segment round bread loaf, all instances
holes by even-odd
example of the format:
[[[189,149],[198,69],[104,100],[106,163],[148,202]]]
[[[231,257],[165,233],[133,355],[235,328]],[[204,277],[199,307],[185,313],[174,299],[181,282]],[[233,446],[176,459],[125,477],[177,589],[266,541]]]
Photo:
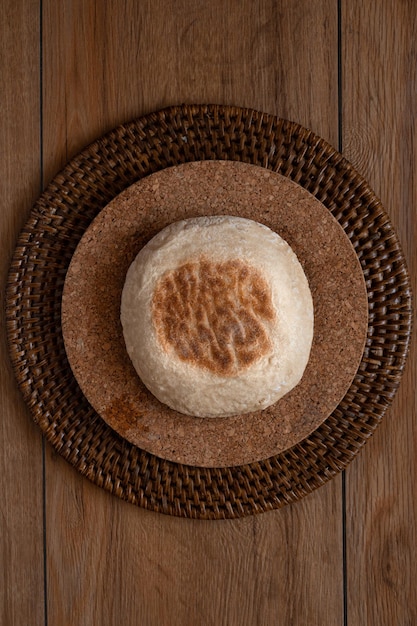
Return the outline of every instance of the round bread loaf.
[[[300,263],[289,245],[268,227],[248,219],[229,216],[212,216],[188,219],[173,223],[161,231],[142,248],[128,270],[121,300],[121,319],[127,351],[138,374],[146,386],[161,402],[182,413],[202,417],[217,417],[246,413],[266,408],[277,401],[299,383],[308,361],[313,337],[313,303],[307,279]]]

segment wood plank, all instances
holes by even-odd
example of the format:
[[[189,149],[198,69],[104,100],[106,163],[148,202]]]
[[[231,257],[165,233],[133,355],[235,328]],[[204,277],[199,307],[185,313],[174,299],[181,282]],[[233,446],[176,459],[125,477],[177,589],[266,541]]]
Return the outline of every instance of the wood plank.
[[[328,485],[293,507],[251,518],[231,521],[207,522],[177,519],[139,510],[123,502],[114,502],[112,497],[62,467],[63,461],[55,460],[56,481],[48,476],[48,497],[50,512],[48,550],[49,619],[58,624],[113,624],[119,620],[125,624],[151,626],[162,624],[177,626],[202,624],[210,626],[251,626],[255,624],[305,624],[342,624],[340,503],[338,491]],[[54,522],[52,508],[56,510]]]
[[[337,146],[338,136],[337,80],[337,16],[331,0],[301,3],[297,6],[265,0],[260,3],[232,1],[226,12],[221,0],[205,3],[186,0],[180,4],[166,1],[125,2],[122,9],[118,0],[101,3],[96,0],[67,0],[59,5],[46,1],[44,5],[44,52],[46,67],[43,78],[45,119],[44,133],[45,183],[73,156],[91,141],[118,124],[162,107],[184,103],[217,103],[255,108],[293,120],[313,129],[325,139]]]
[[[254,624],[343,624],[342,569],[342,514],[340,477],[294,506],[257,517],[225,522],[202,522],[176,519],[147,512],[117,500],[79,476],[73,469],[48,449],[47,469],[48,589],[48,616],[50,623],[90,625],[112,623],[183,626],[201,624],[250,626]],[[337,19],[335,2],[259,2],[230,2],[226,11],[223,2],[114,1],[70,0],[58,4],[51,0],[44,0],[44,30],[45,182],[86,143],[117,124],[163,106],[185,102],[217,102],[249,106],[288,117],[310,127],[330,141],[337,143]]]
[[[0,491],[2,495],[0,531],[0,623],[10,626],[33,623],[41,624],[44,618],[42,445],[41,435],[29,416],[15,382],[8,355],[5,333],[1,332],[0,344]],[[5,329],[4,308],[4,288],[12,255],[18,234],[39,191],[40,179],[39,118],[39,16],[38,1],[6,0],[2,2],[2,18],[0,22],[0,177],[1,183],[0,206],[0,288],[1,329]]]
[[[415,150],[417,107],[417,7],[411,0],[399,3],[392,0],[377,3],[347,2],[343,4],[343,138],[344,152],[371,184],[388,212],[400,238],[412,277],[414,293],[417,293],[416,216],[416,154]],[[416,347],[415,334],[404,377],[392,407],[364,452],[347,471],[347,499],[348,613],[350,625],[373,624],[390,626],[394,624],[411,625],[417,623],[417,600],[415,592],[417,569],[415,556],[417,545],[416,525],[417,509],[415,490],[417,456],[415,430],[416,402]]]

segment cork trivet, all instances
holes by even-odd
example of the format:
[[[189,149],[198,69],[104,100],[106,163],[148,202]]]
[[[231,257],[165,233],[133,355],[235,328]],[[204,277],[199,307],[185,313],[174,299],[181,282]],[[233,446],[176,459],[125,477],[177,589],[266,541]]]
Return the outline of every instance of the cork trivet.
[[[240,465],[268,458],[291,447],[312,433],[335,409],[349,388],[361,360],[367,331],[367,293],[359,261],[349,240],[342,228],[323,205],[300,186],[279,174],[246,163],[221,161],[205,161],[185,164],[163,170],[144,178],[121,193],[95,219],[82,238],[73,256],[65,281],[62,304],[62,329],[70,365],[85,396],[106,422],[123,437],[148,452],[178,463],[210,467],[222,467]],[[198,418],[180,414],[160,403],[144,386],[136,374],[125,349],[120,319],[120,299],[127,269],[143,245],[165,226],[180,219],[215,214],[241,216],[261,222],[282,236],[292,247],[304,268],[312,291],[315,313],[315,332],[310,359],[300,384],[274,405],[262,411],[226,418]]]

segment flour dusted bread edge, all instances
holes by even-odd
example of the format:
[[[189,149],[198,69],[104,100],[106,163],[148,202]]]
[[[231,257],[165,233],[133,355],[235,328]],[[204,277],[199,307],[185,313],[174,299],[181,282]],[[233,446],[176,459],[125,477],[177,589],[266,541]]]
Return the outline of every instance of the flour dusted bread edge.
[[[155,236],[139,253],[128,270],[122,295],[121,318],[127,351],[138,374],[146,386],[161,402],[182,413],[203,417],[216,417],[245,413],[265,408],[287,393],[300,381],[308,361],[313,335],[313,304],[307,279],[298,260],[288,244],[266,226],[244,218],[225,216],[186,219],[172,224]]]

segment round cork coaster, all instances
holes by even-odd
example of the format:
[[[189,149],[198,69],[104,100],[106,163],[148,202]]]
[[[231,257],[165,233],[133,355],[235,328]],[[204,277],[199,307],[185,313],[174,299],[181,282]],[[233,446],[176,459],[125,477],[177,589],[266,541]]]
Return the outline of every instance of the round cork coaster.
[[[310,435],[332,413],[349,389],[362,357],[368,326],[368,303],[365,283],[359,260],[349,239],[340,225],[323,204],[301,186],[279,174],[251,164],[219,160],[193,162],[171,167],[150,175],[129,187],[108,204],[94,220],[81,239],[72,258],[65,280],[62,302],[62,330],[69,362],[84,395],[109,426],[125,439],[152,454],[177,463],[207,467],[236,466],[268,458],[290,448]],[[244,217],[263,223],[284,238],[297,254],[309,281],[314,303],[314,339],[309,362],[301,382],[278,402],[263,411],[223,418],[198,418],[181,414],[160,403],[145,387],[137,375],[126,352],[120,320],[120,299],[127,269],[143,245],[165,226],[180,219],[205,215],[227,215]]]

